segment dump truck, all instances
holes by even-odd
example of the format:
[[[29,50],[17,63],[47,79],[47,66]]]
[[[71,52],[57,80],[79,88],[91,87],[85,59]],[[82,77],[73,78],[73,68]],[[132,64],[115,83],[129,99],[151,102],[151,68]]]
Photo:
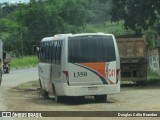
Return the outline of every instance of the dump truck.
[[[116,36],[116,39],[120,55],[121,74],[121,80],[124,81],[133,81],[137,83],[145,83],[147,79],[147,64],[146,47],[146,37],[144,36],[140,37],[126,36]]]

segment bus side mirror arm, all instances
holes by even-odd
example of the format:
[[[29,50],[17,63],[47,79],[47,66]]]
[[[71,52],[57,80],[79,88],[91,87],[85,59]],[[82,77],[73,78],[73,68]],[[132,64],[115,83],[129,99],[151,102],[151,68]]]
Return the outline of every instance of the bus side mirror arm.
[[[32,48],[33,54],[34,52],[37,56],[38,54],[38,58],[39,58],[39,54],[40,50],[38,46],[37,45],[33,45]]]
[[[37,45],[33,45],[33,52],[38,53],[39,53],[39,47]]]

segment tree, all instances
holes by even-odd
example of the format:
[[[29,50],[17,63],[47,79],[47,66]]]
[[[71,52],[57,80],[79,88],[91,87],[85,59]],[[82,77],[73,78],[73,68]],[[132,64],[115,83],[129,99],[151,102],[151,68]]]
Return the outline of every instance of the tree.
[[[90,22],[93,23],[101,23],[105,25],[105,23],[108,19],[109,21],[111,17],[110,14],[111,4],[111,0],[92,0],[91,6],[92,5],[91,9],[93,16]]]
[[[52,36],[56,34],[65,33],[75,33],[83,31],[83,30],[86,26],[87,22],[92,20],[93,13],[92,8],[93,10],[92,6],[96,0],[43,0],[31,0],[31,2],[27,3],[20,3],[13,5],[7,4],[6,3],[5,8],[1,9],[0,14],[1,12],[0,16],[6,19],[5,22],[0,21],[0,34],[1,39],[6,42],[5,44],[5,48],[9,51],[17,51],[17,53],[22,54],[21,51],[24,50],[24,55],[28,55],[32,54],[32,45],[41,43],[40,42],[40,41],[43,37]],[[102,7],[100,6],[103,6],[101,10],[99,11],[103,11],[105,8],[104,4],[106,4],[105,0],[101,0],[97,2],[101,4],[100,5],[97,9]],[[8,47],[11,42],[13,47]],[[10,26],[8,25],[9,21],[12,22]],[[101,21],[101,19],[105,12],[103,12],[103,14],[100,19]],[[24,48],[23,46],[22,44],[24,44]],[[14,30],[9,30],[12,29]]]
[[[12,13],[12,17],[14,15],[16,20],[23,29],[23,41],[25,45],[24,48],[24,53],[27,54],[32,54],[32,47],[30,47],[34,44],[37,44],[44,37],[49,36],[53,36],[54,34],[67,33],[75,33],[79,31],[85,27],[86,22],[88,18],[87,7],[89,3],[90,2],[75,0],[44,0],[46,1],[40,0],[42,1],[32,1],[28,4],[18,4],[18,9]],[[38,22],[33,22],[36,21]]]
[[[0,21],[0,37],[3,41],[4,45],[4,50],[6,51],[10,51],[18,53],[20,52],[20,45],[16,43],[20,42],[19,31],[20,25],[19,27],[18,23],[12,20],[10,20],[5,18],[1,18]]]
[[[126,29],[130,28],[130,29],[134,30],[137,35],[141,34],[142,32],[142,30],[147,30],[149,26],[155,25],[154,24],[157,19],[157,17],[160,13],[160,0],[117,0],[113,0],[112,2],[112,6],[113,6],[111,11],[112,21],[117,21],[124,20],[124,25]]]

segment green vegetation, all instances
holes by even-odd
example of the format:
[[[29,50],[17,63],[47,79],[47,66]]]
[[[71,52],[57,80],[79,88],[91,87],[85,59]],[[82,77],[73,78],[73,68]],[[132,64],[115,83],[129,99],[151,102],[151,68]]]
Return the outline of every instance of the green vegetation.
[[[160,33],[160,23],[159,25],[160,17],[160,0],[30,0],[29,4],[21,2],[16,4],[0,3],[0,37],[4,44],[4,51],[11,52],[15,55],[19,57],[20,56],[33,55],[32,50],[32,45],[39,45],[40,40],[44,37],[62,33],[69,33],[92,32],[99,32],[112,33],[116,35],[120,35],[124,34],[133,33],[140,34],[145,32],[149,27],[153,27],[156,32]],[[150,39],[148,46],[153,43]],[[116,22],[118,23],[110,23],[110,21]]]
[[[159,81],[160,83],[160,74],[153,72],[148,72],[147,80],[148,79],[150,81]]]
[[[160,74],[153,72],[149,71],[147,75],[147,84],[150,85],[160,85]]]
[[[86,31],[84,32],[98,32],[111,33],[115,35],[120,35],[129,34],[133,34],[133,31],[131,30],[125,30],[123,24],[123,22],[116,23],[114,22],[110,23],[112,22],[105,22],[107,23],[95,24],[88,24],[86,27]]]
[[[23,83],[16,87],[16,89],[23,90],[30,88],[38,88],[39,86],[39,82],[37,81],[30,81],[32,82]]]
[[[39,45],[40,40],[44,37],[48,36],[52,36],[56,34],[65,33],[75,33],[80,31],[84,29],[86,24],[88,20],[90,20],[92,16],[95,16],[94,12],[89,11],[91,5],[93,5],[96,0],[87,1],[81,0],[41,0],[35,1],[37,0],[30,0],[32,1],[28,3],[8,4],[9,3],[0,4],[0,29],[0,38],[3,40],[4,46],[5,51],[9,52],[13,52],[17,54],[19,54],[23,56],[22,50],[23,48],[24,55],[32,55],[32,48],[31,46],[36,44]],[[22,44],[23,41],[24,47]],[[102,2],[97,2],[100,3]]]
[[[11,68],[21,68],[25,67],[36,66],[38,61],[38,58],[35,56],[25,56],[27,57],[19,58],[13,58],[11,61]]]
[[[120,35],[133,33],[133,31],[129,30],[125,30],[123,26],[123,23],[122,22],[118,23],[112,22],[114,23],[108,22],[107,22],[103,24],[87,24],[86,28],[84,32],[97,32],[112,33],[115,35]],[[28,56],[21,58],[22,57],[17,58],[13,58],[11,61],[11,68],[20,68],[34,66],[36,65],[38,60],[37,56]]]
[[[156,28],[160,35],[159,27],[160,28],[159,20],[160,20],[159,16],[160,14],[160,8],[159,3],[160,5],[160,0],[112,0],[112,6],[111,11],[112,21],[116,21],[115,22],[123,20],[124,21],[124,25],[126,29],[130,28],[131,29],[138,35],[140,35],[141,34],[143,30],[147,30],[150,26],[154,26],[158,27]]]

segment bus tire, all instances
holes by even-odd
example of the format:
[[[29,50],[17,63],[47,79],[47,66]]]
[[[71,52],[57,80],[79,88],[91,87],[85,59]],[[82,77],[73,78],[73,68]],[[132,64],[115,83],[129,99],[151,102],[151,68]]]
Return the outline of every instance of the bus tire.
[[[60,96],[57,96],[55,88],[53,84],[52,83],[53,94],[55,99],[55,102],[59,103],[57,102],[62,102],[62,98],[64,97]]]
[[[0,70],[0,84],[1,86],[2,78],[2,70]]]
[[[55,96],[55,102],[60,102],[60,97],[56,95]]]
[[[42,97],[45,99],[49,99],[49,96],[47,91],[42,90]]]
[[[42,86],[40,78],[39,81],[40,89],[42,89]]]
[[[99,102],[104,101],[108,100],[107,99],[107,95],[95,95],[94,97],[95,101]]]
[[[40,88],[40,92],[39,96],[41,99],[41,95],[44,99],[49,99],[49,95],[47,91],[43,90],[40,78],[39,80]]]

